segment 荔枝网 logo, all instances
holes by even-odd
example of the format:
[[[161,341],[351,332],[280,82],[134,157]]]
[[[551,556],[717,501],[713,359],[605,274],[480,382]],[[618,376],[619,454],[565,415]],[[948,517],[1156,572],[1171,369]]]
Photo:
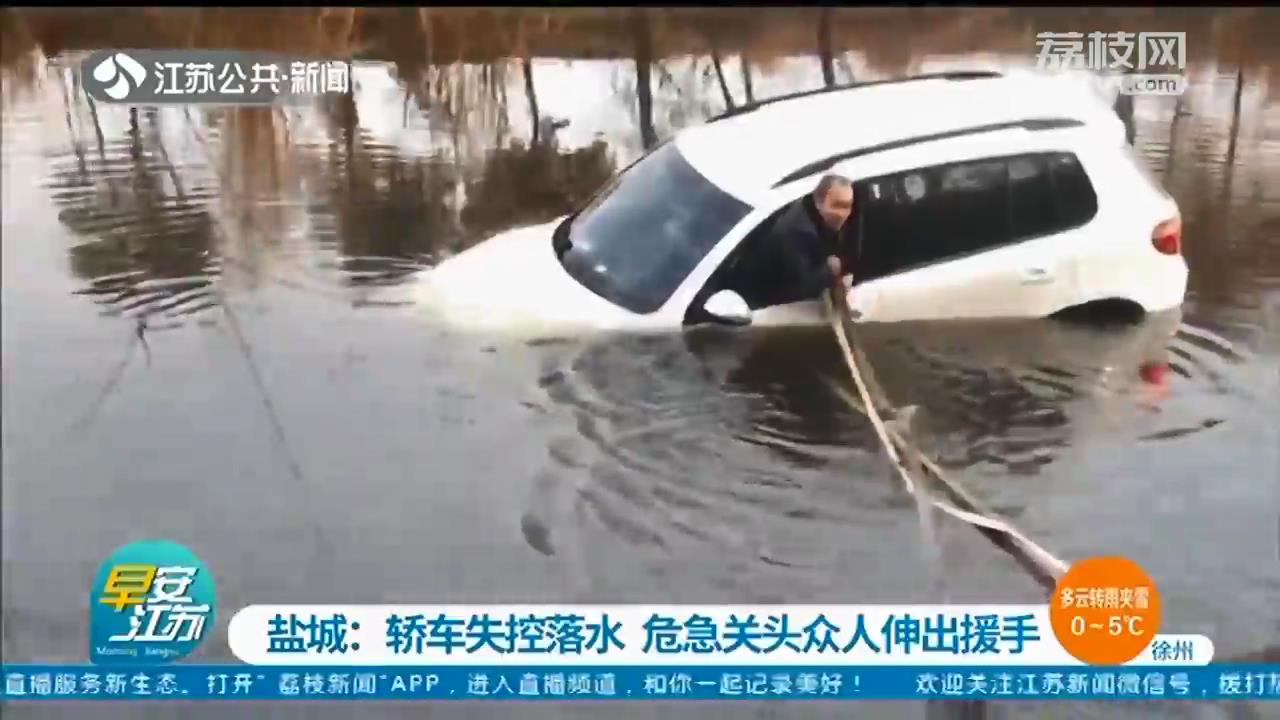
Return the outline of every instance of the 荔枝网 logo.
[[[1089,33],[1075,32],[1041,32],[1036,35],[1038,47],[1037,66],[1041,69],[1059,70],[1066,69],[1120,74],[1119,93],[1134,94],[1181,95],[1187,87],[1186,66],[1186,32],[1112,32],[1094,31]]]
[[[214,578],[197,556],[185,546],[169,540],[147,540],[129,544],[116,550],[102,565],[94,581],[90,599],[90,660],[95,663],[124,664],[160,664],[180,659],[193,651],[213,628],[216,600]]]
[[[116,52],[104,58],[92,67],[91,76],[101,87],[102,92],[114,100],[124,100],[135,90],[143,85],[147,77],[147,71],[143,65],[126,53]]]

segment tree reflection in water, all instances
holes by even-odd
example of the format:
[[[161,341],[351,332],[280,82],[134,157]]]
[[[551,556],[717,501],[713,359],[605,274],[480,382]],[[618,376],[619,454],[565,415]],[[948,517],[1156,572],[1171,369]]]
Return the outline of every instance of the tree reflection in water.
[[[217,269],[213,223],[208,207],[213,188],[182,182],[161,146],[162,119],[157,109],[128,110],[128,129],[123,137],[102,141],[97,158],[77,153],[74,162],[65,156],[56,161],[48,183],[59,211],[59,221],[85,240],[69,249],[71,272],[90,283],[82,292],[104,306],[108,313],[147,316],[157,312],[172,318],[198,313],[211,306],[209,275]]]

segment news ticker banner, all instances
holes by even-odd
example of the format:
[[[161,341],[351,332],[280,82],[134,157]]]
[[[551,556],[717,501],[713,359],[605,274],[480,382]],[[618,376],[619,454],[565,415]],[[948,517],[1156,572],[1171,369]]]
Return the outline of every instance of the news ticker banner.
[[[1218,665],[1207,667],[1127,666],[1123,667],[998,665],[962,668],[951,666],[657,666],[618,665],[520,666],[272,666],[179,664],[161,668],[55,665],[4,665],[4,703],[87,700],[92,701],[240,700],[245,701],[509,700],[524,701],[623,700],[1081,700],[1199,700],[1280,701],[1280,667],[1273,665]]]

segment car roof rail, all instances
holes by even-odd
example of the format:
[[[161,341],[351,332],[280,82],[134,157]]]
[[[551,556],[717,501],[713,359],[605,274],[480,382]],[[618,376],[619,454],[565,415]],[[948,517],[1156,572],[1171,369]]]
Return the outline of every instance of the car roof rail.
[[[844,161],[863,156],[880,153],[929,142],[1015,129],[1021,129],[1033,132],[1083,127],[1087,124],[1078,118],[1055,117],[1029,118],[1009,122],[995,123],[966,127],[942,132],[906,137],[874,145],[851,149],[804,165],[784,176],[772,185],[773,189],[825,171]]]
[[[708,119],[705,123],[710,123],[751,112],[765,106],[784,101],[830,93],[876,86],[940,79],[958,81],[998,78],[1003,76],[1003,72],[984,70],[970,70],[968,71],[955,71],[921,74],[903,77],[834,85],[821,88],[790,93],[759,100],[734,107]]]

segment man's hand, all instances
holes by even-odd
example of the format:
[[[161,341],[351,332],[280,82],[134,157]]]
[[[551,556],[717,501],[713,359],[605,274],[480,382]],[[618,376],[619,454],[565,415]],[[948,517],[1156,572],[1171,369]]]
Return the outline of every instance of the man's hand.
[[[836,256],[832,255],[827,257],[827,267],[829,275],[828,282],[829,292],[834,294],[835,297],[841,297],[845,296],[847,292],[847,288],[846,284],[842,282],[843,268],[841,260]]]
[[[842,276],[843,272],[842,263],[838,256],[832,255],[827,257],[827,265],[833,280],[837,280]]]
[[[853,277],[852,273],[846,272],[843,267],[843,264],[839,257],[834,255],[827,258],[827,266],[831,277],[832,287],[838,290],[842,289],[846,291],[850,290],[853,285]]]

